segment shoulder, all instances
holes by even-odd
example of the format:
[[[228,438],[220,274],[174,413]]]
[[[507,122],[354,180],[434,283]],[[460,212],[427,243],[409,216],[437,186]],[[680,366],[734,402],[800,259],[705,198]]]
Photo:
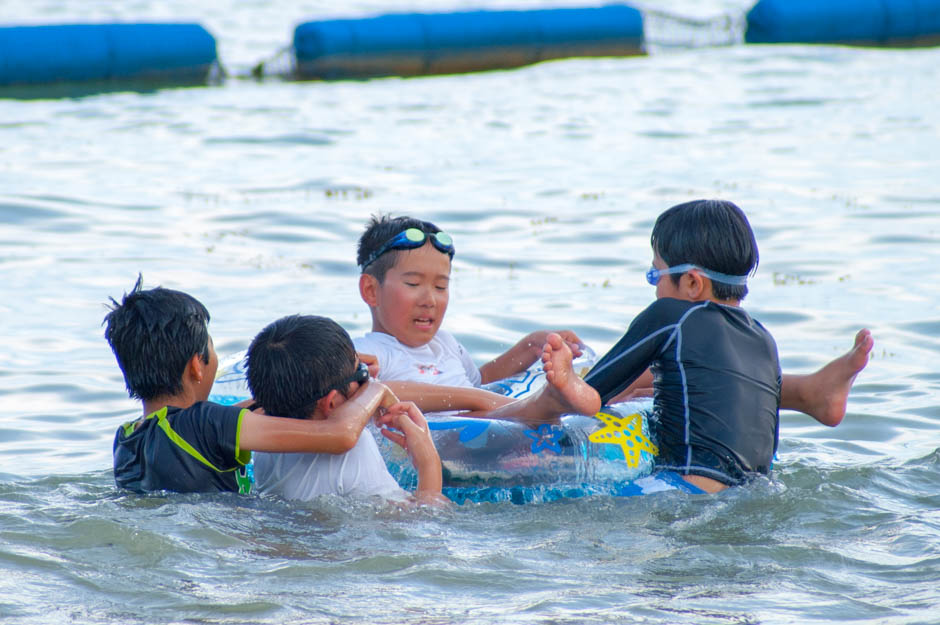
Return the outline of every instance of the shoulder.
[[[460,345],[456,338],[449,332],[440,328],[432,339],[432,342],[436,342],[446,346],[455,348]]]
[[[699,302],[670,298],[659,298],[653,302],[637,316],[636,320],[642,323],[665,326],[679,323],[687,319],[691,313],[710,308],[710,301]]]
[[[772,334],[762,323],[755,319],[746,312],[746,311],[741,310],[747,317],[750,323],[751,328],[753,328],[754,332],[761,336],[766,343],[776,349],[776,342]]]
[[[241,407],[230,405],[225,405],[209,401],[201,401],[195,403],[188,408],[182,409],[175,413],[175,418],[193,418],[213,420],[221,420],[238,419],[246,409]],[[167,416],[174,416],[172,413]]]
[[[378,332],[371,332],[352,341],[357,352],[374,355],[378,358],[380,367],[385,367],[392,356],[399,356],[405,347],[394,337],[390,335]]]
[[[166,415],[167,420],[174,431],[181,433],[199,431],[205,432],[214,431],[220,433],[225,432],[224,438],[228,438],[231,433],[237,432],[243,415],[248,409],[206,401],[202,401],[184,409],[176,409],[170,408]]]
[[[665,297],[658,299],[650,305],[647,309],[663,313],[668,313],[682,315],[692,310],[706,309],[715,305],[709,301],[691,301]]]
[[[362,336],[353,339],[353,344],[358,351],[367,351],[370,349],[382,348],[387,349],[392,348],[398,341],[393,337],[387,334],[379,332],[370,332]]]
[[[468,350],[449,332],[445,330],[439,330],[431,342],[438,345],[447,352],[451,353],[455,353],[462,356],[469,354]]]

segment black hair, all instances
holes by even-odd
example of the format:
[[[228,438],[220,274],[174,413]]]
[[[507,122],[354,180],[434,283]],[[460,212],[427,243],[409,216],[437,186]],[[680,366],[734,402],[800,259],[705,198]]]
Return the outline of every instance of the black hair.
[[[433,223],[406,216],[392,218],[388,215],[373,215],[358,242],[357,263],[360,267],[367,261],[372,254],[393,237],[410,228],[416,228],[428,234],[434,234],[442,231]],[[363,273],[371,275],[381,284],[389,270],[395,266],[399,255],[403,250],[397,250],[393,249],[382,255],[362,270]]]
[[[714,200],[696,200],[671,207],[657,218],[651,234],[651,247],[669,267],[689,263],[706,269],[734,276],[750,274],[757,267],[759,260],[757,244],[749,222],[741,209],[730,201]],[[733,285],[712,280],[714,298],[742,300],[749,290],[746,285]],[[677,286],[682,274],[670,274],[670,277]]]
[[[106,327],[104,335],[110,345],[124,376],[126,387],[130,397],[145,401],[178,394],[183,390],[182,379],[187,364],[194,355],[200,355],[204,363],[209,363],[209,335],[207,325],[211,317],[204,305],[186,293],[160,287],[146,290],[142,289],[142,275],[139,274],[133,289],[124,295],[120,303],[110,297],[109,311],[102,322]]]
[[[267,414],[302,419],[308,418],[313,411],[315,402],[351,376],[355,370],[356,356],[353,344],[347,332],[329,318],[310,315],[293,315],[281,318],[265,327],[252,341],[246,354],[247,381],[253,397],[264,409]],[[346,389],[337,389],[344,393]]]

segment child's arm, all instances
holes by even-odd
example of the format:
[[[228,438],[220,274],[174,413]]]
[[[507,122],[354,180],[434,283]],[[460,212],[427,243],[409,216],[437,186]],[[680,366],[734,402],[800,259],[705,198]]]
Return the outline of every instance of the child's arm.
[[[510,377],[527,369],[540,358],[547,336],[554,331],[543,330],[530,333],[506,352],[490,362],[483,365],[480,369],[483,384]],[[567,330],[556,331],[568,345],[575,358],[581,355],[581,341],[574,332]]]
[[[463,416],[474,417],[483,417],[487,413],[499,407],[514,402],[512,398],[485,390],[469,387],[454,387],[407,381],[389,381],[385,383],[394,394],[404,401],[414,402],[422,412],[467,411]]]
[[[642,397],[652,397],[654,380],[652,372],[647,368],[643,373],[622,392],[608,401],[608,404],[614,404],[619,402],[623,402]]]
[[[242,419],[239,441],[240,448],[246,450],[272,452],[343,453],[349,451],[356,443],[363,429],[373,414],[381,407],[396,403],[397,399],[386,386],[376,381],[369,381],[332,413],[329,419],[322,420],[297,419],[266,416],[253,412],[246,412]]]
[[[402,402],[389,407],[387,411],[376,420],[381,429],[382,435],[406,450],[418,473],[418,484],[414,496],[423,503],[439,504],[446,501],[441,494],[442,480],[442,470],[440,458],[432,440],[427,422],[420,410],[412,402]],[[394,427],[398,432],[390,430],[389,426]]]

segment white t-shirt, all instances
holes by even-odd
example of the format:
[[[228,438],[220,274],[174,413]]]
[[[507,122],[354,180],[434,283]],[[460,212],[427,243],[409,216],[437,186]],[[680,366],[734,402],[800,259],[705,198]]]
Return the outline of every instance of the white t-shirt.
[[[443,330],[439,330],[430,342],[420,347],[409,347],[402,344],[393,336],[379,332],[371,332],[353,341],[357,351],[374,355],[378,358],[379,368],[378,379],[386,381],[410,381],[441,385],[463,387],[476,387],[482,383],[480,372],[467,351],[451,334]]]
[[[344,454],[271,453],[257,452],[253,453],[254,463],[255,487],[262,492],[276,494],[288,499],[310,501],[321,495],[330,494],[365,497],[377,495],[387,498],[400,499],[407,495],[389,473],[374,438],[369,431],[364,430],[353,448]]]

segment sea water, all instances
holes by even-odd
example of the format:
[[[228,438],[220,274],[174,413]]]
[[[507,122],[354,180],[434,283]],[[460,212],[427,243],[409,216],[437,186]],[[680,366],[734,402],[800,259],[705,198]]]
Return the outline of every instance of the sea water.
[[[563,60],[517,70],[457,76],[330,83],[255,82],[238,78],[288,44],[296,22],[319,17],[478,7],[467,2],[298,2],[128,3],[14,0],[3,5],[7,23],[193,18],[214,32],[230,79],[216,87],[91,94],[72,98],[0,99],[0,399],[0,622],[19,623],[934,623],[940,622],[940,373],[936,364],[940,345],[940,50],[740,45],[738,28],[747,2],[657,2],[656,11],[717,20],[698,26],[657,18],[649,57]],[[328,498],[304,505],[266,497],[122,493],[114,487],[110,452],[115,428],[141,410],[127,395],[100,326],[108,297],[120,298],[141,271],[146,285],[187,290],[209,306],[216,349],[223,355],[241,351],[262,326],[280,315],[303,312],[333,316],[355,336],[370,329],[370,318],[356,291],[355,241],[372,213],[412,214],[434,221],[453,235],[457,246],[447,327],[482,364],[534,329],[568,327],[602,354],[654,295],[643,276],[650,263],[649,232],[656,215],[671,205],[701,196],[732,199],[748,213],[760,243],[761,263],[744,304],[776,337],[785,372],[810,372],[848,349],[858,328],[870,327],[877,341],[872,360],[853,387],[844,424],[831,430],[796,412],[782,412],[780,446],[772,478],[711,497],[669,493],[634,498],[586,497],[533,505],[469,504],[445,510],[413,510]],[[585,2],[486,2],[489,7],[571,6]]]

